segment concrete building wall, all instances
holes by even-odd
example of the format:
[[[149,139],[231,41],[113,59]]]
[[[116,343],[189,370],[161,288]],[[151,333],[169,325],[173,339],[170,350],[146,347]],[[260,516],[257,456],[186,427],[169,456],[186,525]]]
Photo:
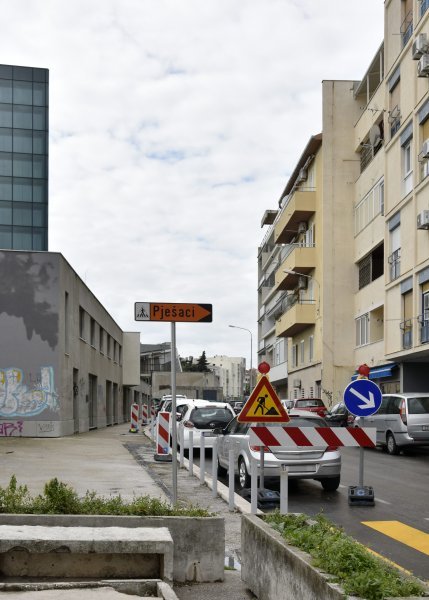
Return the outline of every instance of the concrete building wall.
[[[228,400],[236,399],[240,401],[243,397],[244,391],[244,383],[246,367],[246,362],[244,358],[240,357],[230,357],[223,355],[218,355],[220,356],[208,357],[207,358],[208,365],[217,367],[220,379],[220,384],[223,390],[223,397]]]
[[[2,334],[0,342],[0,431],[5,435],[44,436],[57,437],[122,422],[129,417],[129,405],[134,398],[129,387],[123,382],[123,332],[101,304],[61,255],[56,253],[0,251],[0,330]],[[137,342],[135,361],[139,362],[139,346]]]

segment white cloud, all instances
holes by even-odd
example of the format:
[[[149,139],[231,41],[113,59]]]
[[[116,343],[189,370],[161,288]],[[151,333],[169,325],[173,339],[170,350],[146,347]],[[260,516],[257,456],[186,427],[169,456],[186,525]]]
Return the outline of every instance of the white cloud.
[[[166,325],[134,323],[133,308],[134,301],[213,302],[213,324],[178,325],[177,342],[181,355],[222,354],[249,356],[249,335],[227,328],[230,323],[252,329],[255,349],[257,330],[257,248],[263,236],[259,223],[265,209],[274,208],[309,137],[321,130],[321,80],[361,78],[383,38],[383,0],[362,0],[358,3],[330,0],[101,0],[65,2],[55,0],[27,0],[3,6],[2,62],[50,68],[50,250],[61,251],[124,330],[142,330],[142,341],[150,343],[168,340],[171,332]]]

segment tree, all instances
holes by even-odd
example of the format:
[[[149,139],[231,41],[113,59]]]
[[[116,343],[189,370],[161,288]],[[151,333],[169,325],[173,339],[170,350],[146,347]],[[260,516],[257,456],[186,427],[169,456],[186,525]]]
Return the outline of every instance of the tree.
[[[199,372],[208,372],[210,371],[206,356],[205,351],[203,351],[197,362],[196,369]]]

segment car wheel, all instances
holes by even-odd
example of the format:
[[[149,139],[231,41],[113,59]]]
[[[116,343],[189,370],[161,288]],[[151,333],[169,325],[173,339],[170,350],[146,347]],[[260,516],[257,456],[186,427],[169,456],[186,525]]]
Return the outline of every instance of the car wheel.
[[[330,491],[332,492],[337,490],[339,486],[340,482],[340,476],[339,476],[332,478],[322,479],[321,482],[322,486],[325,491]]]
[[[386,447],[388,454],[392,455],[396,455],[399,453],[399,449],[397,445],[393,434],[392,433],[388,433],[386,437]]]
[[[249,474],[247,470],[245,462],[243,458],[239,458],[238,468],[239,474],[238,481],[240,489],[242,490],[246,488],[249,488],[251,484],[251,479]]]
[[[217,472],[218,476],[225,476],[227,472],[227,469],[226,469],[220,465],[219,458],[217,458]]]

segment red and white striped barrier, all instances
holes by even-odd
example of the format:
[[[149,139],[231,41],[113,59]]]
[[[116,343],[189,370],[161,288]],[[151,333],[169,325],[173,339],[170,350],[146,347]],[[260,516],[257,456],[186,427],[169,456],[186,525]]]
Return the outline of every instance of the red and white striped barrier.
[[[143,425],[147,424],[148,420],[148,406],[147,404],[143,404],[142,407],[142,425]]]
[[[375,447],[376,443],[376,428],[340,428],[319,427],[315,428],[311,427],[273,427],[259,426],[257,427],[251,427],[250,434],[249,444],[253,446],[280,447],[323,447],[328,446],[337,447],[344,446],[367,447]]]
[[[151,408],[151,412],[150,410],[151,416],[152,421],[155,418],[156,414],[156,410],[154,405],[152,403]]]
[[[131,405],[130,426],[130,432],[136,433],[138,430],[138,422],[139,410],[139,406],[136,402]]]
[[[171,413],[167,412],[159,412],[158,415],[156,439],[156,452],[154,456],[154,460],[165,461],[171,461],[172,459],[170,451],[170,423]]]

